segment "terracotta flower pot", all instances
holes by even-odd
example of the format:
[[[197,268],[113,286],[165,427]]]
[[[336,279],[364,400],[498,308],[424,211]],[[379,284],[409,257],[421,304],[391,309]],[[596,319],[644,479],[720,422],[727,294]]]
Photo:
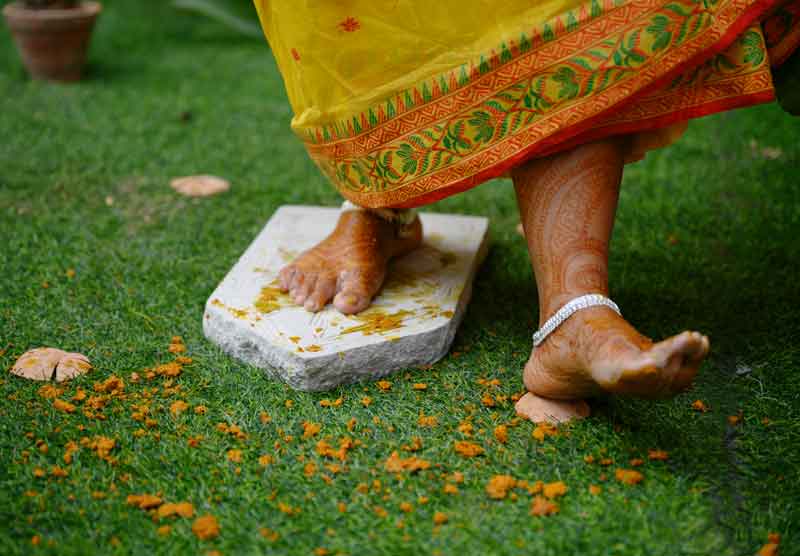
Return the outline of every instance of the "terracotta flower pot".
[[[99,2],[88,1],[83,2],[72,8],[60,9],[29,9],[19,2],[14,2],[3,7],[3,14],[14,38],[24,64],[32,78],[57,81],[76,81],[80,79],[85,62],[91,33],[96,19],[102,8]]]

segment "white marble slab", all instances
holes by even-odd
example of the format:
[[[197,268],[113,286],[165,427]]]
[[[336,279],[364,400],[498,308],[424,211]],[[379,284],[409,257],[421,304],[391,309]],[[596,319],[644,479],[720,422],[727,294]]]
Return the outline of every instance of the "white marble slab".
[[[488,249],[488,219],[480,217],[426,213],[421,214],[425,240],[420,249],[392,263],[387,282],[369,309],[357,315],[344,316],[331,305],[314,314],[294,304],[276,288],[278,271],[300,253],[316,244],[333,230],[339,214],[339,208],[285,205],[279,208],[261,232],[209,298],[203,320],[205,336],[238,359],[264,369],[299,390],[313,391],[330,389],[340,384],[381,377],[397,370],[435,362],[447,354],[470,297],[473,278]]]

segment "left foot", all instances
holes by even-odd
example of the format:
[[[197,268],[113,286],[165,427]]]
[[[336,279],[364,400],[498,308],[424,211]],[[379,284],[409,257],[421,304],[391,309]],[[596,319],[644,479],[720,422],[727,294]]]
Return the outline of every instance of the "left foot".
[[[580,310],[568,319],[538,347],[534,349],[524,371],[524,381],[528,390],[537,395],[554,399],[577,399],[595,395],[603,391],[646,398],[660,398],[673,396],[689,388],[701,363],[709,351],[709,339],[698,332],[685,332],[657,343],[641,335],[619,315],[603,306]]]

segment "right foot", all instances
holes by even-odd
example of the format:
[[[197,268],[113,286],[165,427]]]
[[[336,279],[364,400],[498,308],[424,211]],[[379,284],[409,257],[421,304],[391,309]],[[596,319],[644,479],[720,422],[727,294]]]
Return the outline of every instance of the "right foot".
[[[332,300],[335,307],[344,314],[358,313],[367,308],[385,281],[388,262],[393,258],[407,253],[418,247],[422,240],[422,227],[418,216],[412,224],[404,226],[389,222],[367,211],[344,211],[339,218],[336,228],[326,239],[302,254],[279,272],[279,283],[282,291],[287,292],[296,303],[313,312],[319,311]]]
[[[671,396],[688,389],[701,363],[709,351],[709,339],[698,332],[685,332],[657,343],[641,335],[619,315],[607,308],[595,307],[579,311],[567,320],[538,347],[534,349],[524,371],[524,382],[529,392],[547,398],[563,400],[575,400],[598,394],[602,391],[648,398],[659,398]]]

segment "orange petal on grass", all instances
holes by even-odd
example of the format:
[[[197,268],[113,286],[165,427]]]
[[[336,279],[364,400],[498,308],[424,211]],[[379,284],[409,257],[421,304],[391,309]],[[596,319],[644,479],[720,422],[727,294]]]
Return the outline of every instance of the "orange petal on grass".
[[[74,413],[76,410],[76,406],[70,403],[60,399],[53,399],[53,405],[56,410],[61,411],[67,413]]]
[[[36,348],[25,353],[19,357],[12,368],[11,373],[26,379],[45,381],[53,380],[60,382],[76,377],[92,369],[91,363],[85,355],[78,353],[71,353],[55,348]]]
[[[449,518],[448,517],[445,513],[436,511],[438,512],[434,512],[433,520],[436,525],[440,525],[448,522]]]
[[[756,554],[756,556],[778,556],[779,552],[779,545],[775,543],[765,543],[759,550]]]
[[[615,474],[616,480],[624,484],[630,485],[634,485],[640,483],[645,477],[639,472],[634,470],[624,469],[619,468],[615,470]]]
[[[559,512],[560,509],[557,503],[551,501],[542,496],[535,496],[530,509],[530,514],[536,516],[545,516],[554,514]]]
[[[199,175],[195,176],[189,176],[172,179],[169,185],[176,191],[184,195],[194,197],[201,197],[210,196],[230,190],[230,185],[228,181],[216,176],[204,175]]]
[[[309,438],[315,436],[321,429],[321,425],[319,424],[307,421],[304,421],[302,427],[303,425],[303,438]]]
[[[55,386],[51,384],[46,384],[41,387],[37,390],[37,394],[41,397],[47,399],[53,399],[57,398],[62,394],[64,390]]]
[[[709,409],[709,408],[702,400],[698,399],[692,403],[692,409],[699,412],[704,413],[710,410]]]
[[[542,492],[545,497],[549,499],[556,498],[562,496],[567,492],[568,488],[566,484],[561,481],[551,483],[543,485]]]
[[[484,449],[477,444],[471,442],[465,441],[456,441],[454,447],[456,452],[465,457],[474,457],[480,455],[484,453]]]
[[[428,428],[436,427],[438,423],[438,417],[431,415],[425,415],[421,412],[418,418],[418,425],[422,427],[430,427]]]
[[[668,460],[668,452],[661,450],[648,450],[648,459],[655,461],[664,461]]]
[[[546,422],[540,422],[532,432],[532,436],[540,442],[544,441],[545,437],[550,436],[557,436],[557,428],[553,424]]]
[[[413,456],[408,458],[401,458],[396,450],[387,459],[384,465],[386,470],[390,472],[402,472],[406,471],[412,473],[421,470],[427,469],[431,466],[430,462]]]
[[[242,451],[237,449],[232,449],[227,452],[227,459],[234,463],[240,463],[242,460]]]
[[[509,475],[496,475],[490,479],[485,488],[486,492],[491,499],[501,499],[505,498],[510,490],[517,486],[517,480]]]
[[[413,389],[418,391],[427,389],[427,384],[425,383],[414,383],[412,386]]]
[[[421,437],[412,437],[411,443],[402,446],[403,451],[415,452],[421,450],[423,446]]]
[[[459,490],[457,486],[453,484],[449,483],[446,483],[443,488],[443,492],[446,494],[458,494]]]
[[[382,391],[386,391],[390,390],[392,386],[391,382],[385,380],[381,380],[376,383],[377,387]]]
[[[498,425],[494,430],[494,435],[496,440],[504,445],[508,440],[508,430],[506,425]]]
[[[191,518],[194,514],[194,508],[192,504],[188,502],[181,502],[179,503],[163,503],[158,509],[156,515],[160,518],[164,518],[174,515],[186,518]]]
[[[197,518],[192,525],[192,532],[201,540],[207,540],[212,539],[218,536],[220,532],[218,521],[213,515],[205,515]]]
[[[183,412],[188,409],[189,405],[185,401],[181,400],[177,400],[170,405],[170,411],[172,415],[177,417],[179,415]]]
[[[259,532],[261,536],[271,542],[276,542],[280,537],[279,533],[270,529],[265,527],[260,529]]]
[[[68,471],[67,471],[62,468],[58,466],[53,466],[51,469],[51,475],[55,477],[65,477],[69,475]]]
[[[129,495],[126,500],[128,505],[132,505],[145,510],[155,508],[161,505],[163,501],[160,497],[149,494],[142,494],[140,495]]]

